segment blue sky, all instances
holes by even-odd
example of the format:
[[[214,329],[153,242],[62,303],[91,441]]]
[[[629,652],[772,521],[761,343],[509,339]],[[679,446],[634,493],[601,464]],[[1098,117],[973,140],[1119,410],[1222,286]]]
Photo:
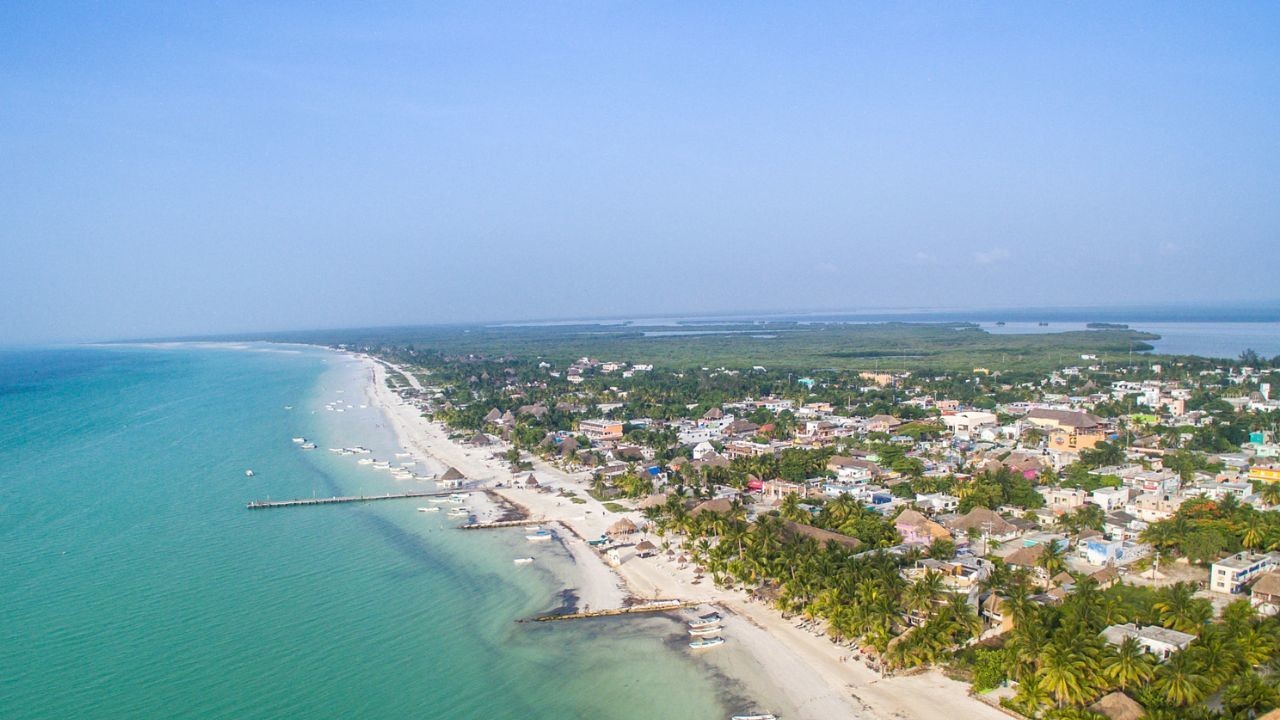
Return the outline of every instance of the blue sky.
[[[758,309],[1071,305],[1273,300],[1280,241],[1280,5],[1256,3],[813,3],[472,3],[247,5],[7,3],[0,12],[0,343],[380,324]]]

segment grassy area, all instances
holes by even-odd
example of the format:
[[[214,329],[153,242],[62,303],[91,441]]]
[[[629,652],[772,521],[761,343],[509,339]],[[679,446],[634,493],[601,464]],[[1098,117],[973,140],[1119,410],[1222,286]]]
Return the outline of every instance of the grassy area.
[[[615,502],[610,501],[603,503],[603,507],[610,512],[620,513],[627,512],[629,509]]]

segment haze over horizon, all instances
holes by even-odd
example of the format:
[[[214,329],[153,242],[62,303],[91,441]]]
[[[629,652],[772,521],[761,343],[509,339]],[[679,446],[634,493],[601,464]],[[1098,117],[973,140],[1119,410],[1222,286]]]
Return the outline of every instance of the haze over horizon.
[[[1277,301],[1271,279],[1280,257],[1280,43],[1280,7],[1259,5],[1000,4],[772,7],[768,5],[597,4],[515,5],[196,7],[135,3],[99,6],[15,4],[0,9],[0,304],[0,344],[332,327],[827,308],[1156,305]]]

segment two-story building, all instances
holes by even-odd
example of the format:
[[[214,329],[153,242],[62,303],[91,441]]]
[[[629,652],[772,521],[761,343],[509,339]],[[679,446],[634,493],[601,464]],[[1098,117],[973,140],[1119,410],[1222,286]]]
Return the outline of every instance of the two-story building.
[[[1262,554],[1244,551],[1212,563],[1210,571],[1210,590],[1226,594],[1238,594],[1254,579],[1280,565],[1280,553],[1274,552]]]
[[[593,442],[617,440],[623,438],[623,422],[603,419],[580,420],[579,427],[580,432]]]

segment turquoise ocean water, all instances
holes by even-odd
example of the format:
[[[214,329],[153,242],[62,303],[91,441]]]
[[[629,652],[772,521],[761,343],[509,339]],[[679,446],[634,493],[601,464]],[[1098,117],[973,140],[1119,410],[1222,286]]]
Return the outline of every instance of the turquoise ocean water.
[[[741,688],[684,651],[680,628],[669,618],[518,625],[514,619],[556,607],[572,570],[570,556],[555,547],[533,551],[518,532],[454,532],[444,515],[416,513],[414,500],[249,512],[243,506],[250,499],[390,491],[404,486],[322,448],[362,444],[389,458],[396,442],[373,409],[362,408],[362,376],[349,358],[319,350],[259,346],[246,349],[113,347],[0,352],[0,716],[9,720],[44,718],[437,718],[722,718],[743,701]],[[290,438],[312,437],[322,450],[301,452]],[[511,557],[539,554],[536,566],[514,568]],[[342,398],[351,406],[344,414],[324,410],[325,404]]]

